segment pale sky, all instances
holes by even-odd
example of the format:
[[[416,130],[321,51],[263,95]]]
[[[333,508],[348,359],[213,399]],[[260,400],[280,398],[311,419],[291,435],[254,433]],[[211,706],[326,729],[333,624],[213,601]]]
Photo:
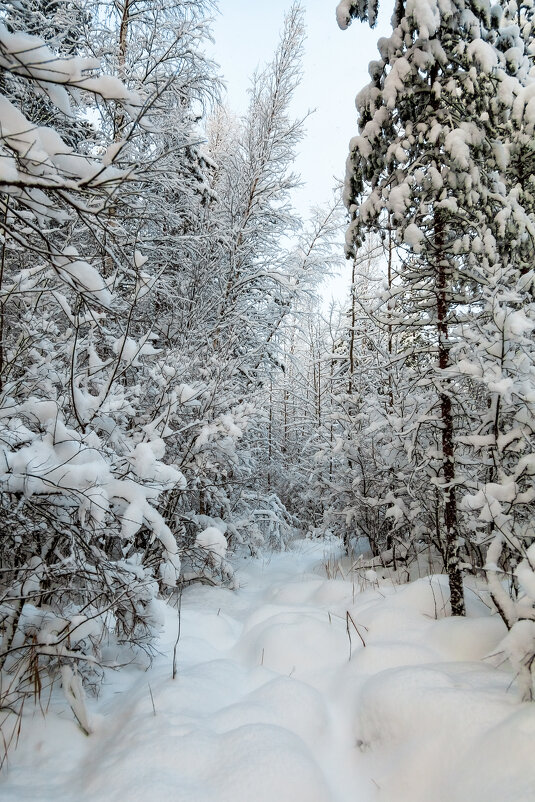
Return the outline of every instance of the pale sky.
[[[300,146],[300,152],[295,166],[306,185],[295,196],[295,204],[304,216],[311,205],[326,205],[330,200],[335,178],[343,179],[349,139],[357,133],[357,117],[354,105],[355,94],[369,81],[367,69],[369,61],[378,58],[377,39],[389,34],[392,2],[382,2],[382,15],[376,29],[356,21],[344,32],[338,28],[335,16],[337,0],[303,0],[307,33],[302,83],[297,91],[294,107],[296,117],[304,115],[308,110],[317,109],[306,121],[306,135]],[[249,78],[256,68],[270,60],[278,42],[285,12],[289,9],[292,0],[219,0],[219,12],[212,30],[216,41],[212,57],[219,63],[228,88],[228,106],[239,115],[246,110]]]

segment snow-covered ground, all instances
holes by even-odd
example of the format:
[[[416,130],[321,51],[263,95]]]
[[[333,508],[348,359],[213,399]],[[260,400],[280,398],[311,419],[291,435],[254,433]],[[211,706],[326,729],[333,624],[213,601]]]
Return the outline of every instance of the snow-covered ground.
[[[491,616],[480,594],[468,590],[468,619],[455,620],[444,617],[448,586],[443,577],[424,578],[406,586],[374,585],[357,577],[346,579],[337,567],[338,546],[299,540],[290,551],[262,560],[247,560],[238,564],[239,591],[192,585],[183,595],[177,678],[171,679],[173,647],[177,636],[177,611],[162,604],[166,622],[153,664],[146,672],[132,666],[108,675],[99,698],[90,701],[93,735],[83,736],[66,705],[53,697],[47,716],[25,713],[20,741],[0,782],[2,802],[75,800],[81,802],[358,802],[531,802],[535,799],[535,705],[519,704],[511,672],[495,655],[505,631],[497,616]]]

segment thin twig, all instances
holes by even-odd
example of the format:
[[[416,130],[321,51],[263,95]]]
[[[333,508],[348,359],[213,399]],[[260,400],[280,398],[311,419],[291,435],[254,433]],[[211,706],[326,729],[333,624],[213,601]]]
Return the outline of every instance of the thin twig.
[[[177,677],[177,649],[181,634],[181,609],[182,595],[183,589],[181,585],[179,592],[178,607],[178,628],[176,640],[174,645],[173,654],[173,665],[172,676],[173,680]]]

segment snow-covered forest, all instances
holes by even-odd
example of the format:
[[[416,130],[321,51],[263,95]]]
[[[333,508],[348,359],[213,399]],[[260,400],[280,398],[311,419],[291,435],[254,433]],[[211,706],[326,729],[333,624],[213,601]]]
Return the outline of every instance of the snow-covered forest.
[[[273,57],[251,76],[247,111],[238,116],[225,101],[224,77],[209,53],[216,5],[210,0],[0,0],[0,793],[6,799],[291,802],[533,802],[535,630],[535,66],[535,7],[530,0],[396,0],[390,34],[380,39],[367,86],[354,86],[356,113],[344,184],[307,215],[295,210],[296,161],[308,121],[294,112],[306,36],[306,3],[289,5]],[[342,37],[376,36],[377,0],[326,0]],[[344,297],[326,306],[322,281],[346,257],[351,278]]]

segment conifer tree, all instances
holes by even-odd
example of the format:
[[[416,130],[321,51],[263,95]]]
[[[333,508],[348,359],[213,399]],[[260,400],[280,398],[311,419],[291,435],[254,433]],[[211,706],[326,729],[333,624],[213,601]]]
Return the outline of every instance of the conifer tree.
[[[430,403],[424,416],[404,422],[407,437],[416,436],[411,449],[413,459],[418,452],[439,492],[439,540],[450,582],[452,612],[462,615],[464,608],[460,563],[461,527],[457,488],[464,478],[456,456],[463,386],[452,381],[454,366],[452,350],[461,334],[468,308],[479,309],[482,289],[500,254],[493,223],[508,205],[502,178],[505,137],[518,81],[507,74],[506,66],[493,42],[491,8],[479,7],[477,13],[460,1],[448,4],[398,4],[394,13],[392,37],[379,41],[381,60],[370,65],[371,83],[357,97],[361,132],[351,143],[346,185],[346,201],[353,221],[347,234],[350,254],[368,232],[392,224],[400,258],[394,282],[384,296],[384,304],[397,312],[397,330],[424,339],[434,358],[411,355],[422,375],[419,384],[428,388]],[[362,16],[366,11],[351,5],[350,16]]]

